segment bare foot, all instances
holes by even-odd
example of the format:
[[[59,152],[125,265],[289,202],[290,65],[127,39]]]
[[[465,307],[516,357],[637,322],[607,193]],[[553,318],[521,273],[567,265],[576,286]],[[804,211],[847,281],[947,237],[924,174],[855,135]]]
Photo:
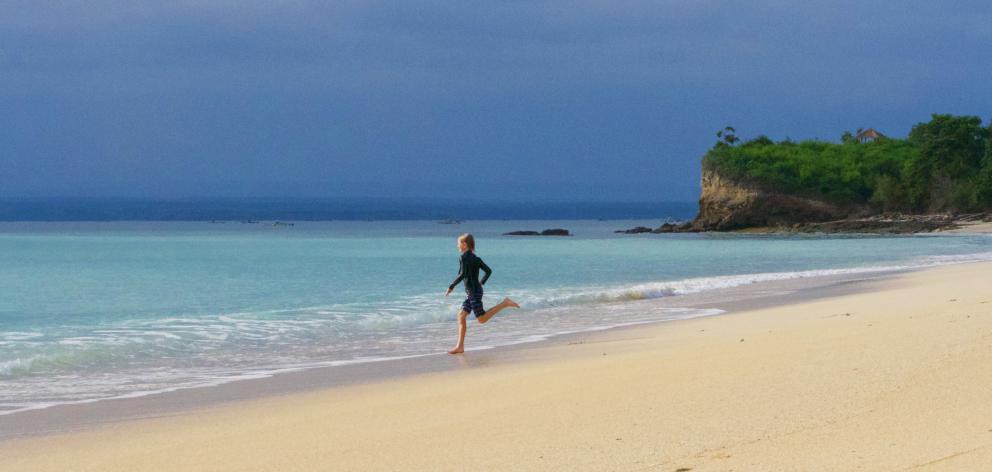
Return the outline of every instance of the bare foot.
[[[457,347],[453,349],[446,352],[453,355],[456,354],[460,354],[464,352],[464,348],[462,347]]]
[[[503,300],[503,303],[507,306],[515,308],[519,308],[521,306],[511,299],[507,297]]]

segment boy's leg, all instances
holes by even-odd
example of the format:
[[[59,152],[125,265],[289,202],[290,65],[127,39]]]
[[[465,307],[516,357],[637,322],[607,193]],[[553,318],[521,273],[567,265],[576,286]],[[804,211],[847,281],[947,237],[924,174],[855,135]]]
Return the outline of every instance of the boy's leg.
[[[485,323],[499,312],[505,308],[510,307],[519,308],[519,305],[508,297],[501,302],[480,316],[477,317],[477,321],[481,324]]]
[[[456,346],[447,352],[450,354],[458,354],[464,352],[464,343],[467,327],[466,319],[469,313],[468,311],[462,310],[457,314],[458,330],[458,338]]]

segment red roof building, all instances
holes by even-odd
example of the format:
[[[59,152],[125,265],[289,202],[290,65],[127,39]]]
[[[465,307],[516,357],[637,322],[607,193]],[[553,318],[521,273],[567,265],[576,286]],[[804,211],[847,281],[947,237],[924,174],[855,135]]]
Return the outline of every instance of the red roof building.
[[[857,133],[855,137],[856,141],[863,143],[874,141],[885,137],[883,134],[872,128],[867,128],[869,129],[862,130]]]

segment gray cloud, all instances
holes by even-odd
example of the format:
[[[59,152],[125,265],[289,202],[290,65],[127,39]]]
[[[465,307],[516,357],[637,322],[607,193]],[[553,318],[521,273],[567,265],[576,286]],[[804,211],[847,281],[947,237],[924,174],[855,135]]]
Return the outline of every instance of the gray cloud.
[[[932,112],[986,113],[992,102],[981,80],[992,72],[985,57],[992,57],[990,7],[984,2],[955,2],[953,7],[929,2],[718,2],[714,1],[444,2],[187,1],[183,2],[108,1],[43,3],[15,0],[0,4],[0,143],[10,163],[0,178],[6,192],[27,192],[24,182],[34,179],[33,191],[133,188],[138,181],[156,188],[205,188],[236,173],[248,181],[298,181],[303,178],[334,186],[373,173],[396,182],[422,181],[434,186],[466,175],[460,166],[470,162],[491,182],[502,174],[541,186],[540,171],[555,168],[555,189],[595,178],[644,185],[661,180],[650,196],[691,198],[698,173],[698,155],[710,145],[712,130],[731,122],[748,130],[795,137],[830,136],[868,121],[899,133]]]

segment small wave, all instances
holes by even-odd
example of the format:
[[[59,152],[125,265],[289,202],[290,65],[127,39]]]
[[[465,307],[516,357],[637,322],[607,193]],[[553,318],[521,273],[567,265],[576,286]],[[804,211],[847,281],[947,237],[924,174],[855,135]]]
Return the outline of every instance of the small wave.
[[[0,361],[0,378],[9,377],[28,372],[30,368],[33,358],[24,359],[20,358],[15,358],[15,359],[4,361]]]
[[[958,263],[992,261],[992,253],[971,254],[922,257],[904,264],[796,271],[756,273],[704,277],[667,281],[644,283],[627,286],[598,286],[547,293],[522,293],[516,294],[525,301],[528,308],[554,307],[566,305],[619,302],[651,299],[738,287],[755,283],[830,276],[880,273]]]
[[[37,338],[44,336],[44,334],[39,332],[29,332],[9,331],[7,332],[0,333],[0,337],[5,340],[10,341],[18,341]]]
[[[108,367],[119,366],[126,363],[129,358],[133,356],[133,350],[105,344],[86,346],[79,348],[71,343],[67,345],[55,342],[53,351],[22,357],[0,361],[0,379],[12,379],[25,376],[41,375],[50,375],[77,371],[94,367]]]

